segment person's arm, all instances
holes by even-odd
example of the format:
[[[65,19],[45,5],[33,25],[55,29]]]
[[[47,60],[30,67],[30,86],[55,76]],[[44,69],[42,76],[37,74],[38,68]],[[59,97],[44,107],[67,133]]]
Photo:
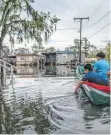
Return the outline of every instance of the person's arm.
[[[74,93],[76,94],[78,89],[81,85],[82,83],[83,85],[84,81],[80,81],[76,87]]]
[[[74,93],[76,94],[78,89],[81,85],[82,84],[86,81],[88,81],[89,75],[87,73],[78,84],[75,89]]]

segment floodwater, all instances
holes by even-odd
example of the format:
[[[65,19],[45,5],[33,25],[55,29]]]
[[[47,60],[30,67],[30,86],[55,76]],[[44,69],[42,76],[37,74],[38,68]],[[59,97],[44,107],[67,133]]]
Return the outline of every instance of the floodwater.
[[[79,94],[80,95],[74,95],[74,89],[77,84],[78,80],[76,77],[39,77],[37,78],[17,78],[15,79],[14,90],[10,87],[6,89],[4,89],[0,96],[0,133],[7,134],[63,134],[109,134],[110,132],[110,107],[108,106],[96,106],[92,104],[91,103],[81,88]]]

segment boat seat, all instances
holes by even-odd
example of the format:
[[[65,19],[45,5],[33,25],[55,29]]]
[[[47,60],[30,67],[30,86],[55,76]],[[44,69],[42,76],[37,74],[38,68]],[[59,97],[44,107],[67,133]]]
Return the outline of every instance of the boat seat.
[[[83,83],[91,87],[104,92],[109,94],[110,92],[110,86],[105,86],[96,84],[94,83],[87,82]]]

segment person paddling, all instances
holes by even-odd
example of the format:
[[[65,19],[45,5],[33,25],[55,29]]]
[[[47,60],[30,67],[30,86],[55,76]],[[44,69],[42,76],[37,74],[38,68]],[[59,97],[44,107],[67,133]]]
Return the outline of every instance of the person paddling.
[[[91,64],[87,64],[84,66],[85,72],[86,74],[78,84],[76,88],[75,87],[75,92],[73,93],[77,93],[78,88],[82,85],[81,84],[85,83],[86,82],[90,82],[101,85],[106,85],[107,87],[108,83],[108,80],[104,79],[104,77],[100,76],[97,72],[93,71],[93,68]]]

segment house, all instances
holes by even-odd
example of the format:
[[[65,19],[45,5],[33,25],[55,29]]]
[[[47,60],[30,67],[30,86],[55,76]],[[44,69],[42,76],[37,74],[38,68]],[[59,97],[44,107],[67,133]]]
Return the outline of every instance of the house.
[[[29,66],[37,64],[37,56],[33,54],[17,54],[16,57],[16,65],[19,66],[19,65],[22,66],[26,65]]]
[[[37,74],[37,68],[36,67],[28,66],[18,66],[17,69],[17,75],[33,75]]]
[[[43,69],[44,65],[44,56],[42,56],[34,54],[17,54],[16,57],[16,62],[17,70],[17,74],[26,75],[34,75],[38,73],[40,69]]]
[[[72,61],[75,60],[76,57],[74,52],[72,51],[64,50],[66,51],[57,51],[56,54],[56,63],[60,65],[65,65],[70,64],[71,66]],[[74,62],[73,64],[75,64]]]
[[[85,63],[85,53],[83,51],[81,54],[81,63]],[[79,64],[80,53],[78,51],[76,54],[76,58]]]
[[[48,66],[52,66],[50,65],[55,66],[56,64],[56,52],[43,52],[45,53],[41,53],[45,56],[45,65]]]
[[[44,76],[56,76],[56,66],[46,66],[44,74]]]
[[[61,66],[57,66],[56,69],[56,76],[74,76],[74,70],[70,67],[72,66],[64,65],[66,66],[63,65]]]
[[[46,59],[45,64],[46,66],[50,66],[53,65],[51,66],[60,65],[66,65],[71,64],[69,65],[73,64],[74,66],[76,62],[77,64],[76,60],[77,62],[76,58],[75,53],[71,51],[58,51],[54,52],[50,52],[42,53],[45,57],[45,61]]]

